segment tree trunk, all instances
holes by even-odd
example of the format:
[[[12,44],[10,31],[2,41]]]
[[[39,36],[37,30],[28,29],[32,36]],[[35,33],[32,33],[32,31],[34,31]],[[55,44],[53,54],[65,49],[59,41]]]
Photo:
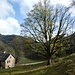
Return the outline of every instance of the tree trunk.
[[[50,57],[47,61],[47,65],[50,65],[52,61],[52,59]]]

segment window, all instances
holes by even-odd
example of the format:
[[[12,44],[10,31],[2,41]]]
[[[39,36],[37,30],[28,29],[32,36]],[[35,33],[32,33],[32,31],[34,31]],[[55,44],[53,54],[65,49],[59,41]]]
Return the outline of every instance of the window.
[[[10,57],[11,59],[11,56]]]
[[[10,63],[10,60],[8,60],[7,63]]]

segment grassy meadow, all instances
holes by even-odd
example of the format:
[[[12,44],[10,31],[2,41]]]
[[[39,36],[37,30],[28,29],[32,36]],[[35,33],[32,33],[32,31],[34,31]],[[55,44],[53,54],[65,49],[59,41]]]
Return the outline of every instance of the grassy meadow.
[[[46,63],[46,62],[34,65],[24,66],[18,66],[14,68],[8,69],[0,69],[0,75],[75,75],[75,54],[73,54],[71,55],[57,59],[53,60],[53,63],[51,65],[47,66]]]
[[[30,70],[38,68],[46,65],[46,63],[39,63],[41,64],[29,65],[21,66],[21,65],[14,67],[16,68],[4,69],[0,69],[0,75],[13,75],[24,72],[30,71]]]
[[[24,57],[20,57],[19,60],[19,62],[17,63],[21,64],[25,64],[37,62],[40,62],[42,60],[32,60]]]

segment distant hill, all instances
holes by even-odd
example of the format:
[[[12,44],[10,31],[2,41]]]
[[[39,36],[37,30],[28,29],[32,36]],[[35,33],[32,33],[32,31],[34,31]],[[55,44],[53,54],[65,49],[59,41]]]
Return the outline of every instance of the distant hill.
[[[66,53],[69,54],[75,53],[75,33],[71,34],[70,36],[66,37],[67,44],[71,45],[67,48]]]
[[[33,40],[29,37],[24,37],[17,35],[4,35],[0,34],[0,52],[6,51],[9,52],[13,53],[16,57],[26,57],[32,59],[39,59],[40,58],[38,54],[39,53],[37,53],[31,50],[33,49],[30,47],[29,48],[28,42],[33,42]],[[67,44],[70,44],[69,48],[68,46],[67,49],[65,51],[60,53],[60,51],[58,55],[61,56],[61,55],[64,56],[65,54],[69,54],[67,55],[74,53],[75,53],[75,33],[73,33],[73,34],[67,37],[65,37],[65,38],[67,42]]]
[[[12,46],[12,42],[16,38],[16,35],[2,35],[0,34],[0,51],[6,51],[9,52],[10,49],[10,52],[12,52],[15,55],[16,52],[15,52],[16,51],[15,48]],[[11,47],[13,49],[13,52],[12,52]],[[19,40],[16,40],[15,42]],[[15,46],[17,47],[14,43]],[[13,52],[14,52],[14,53]]]
[[[25,38],[21,36],[15,35],[1,35],[0,33],[0,52],[6,51],[9,52],[13,53],[16,57],[26,57],[32,59],[36,59],[37,58],[38,60],[39,57],[37,53],[33,52],[31,48],[28,46],[28,42],[32,42],[33,40],[30,38]]]

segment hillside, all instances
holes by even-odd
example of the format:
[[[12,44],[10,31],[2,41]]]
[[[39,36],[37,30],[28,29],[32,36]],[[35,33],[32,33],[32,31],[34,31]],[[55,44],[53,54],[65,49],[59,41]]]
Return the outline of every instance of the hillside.
[[[13,48],[4,43],[0,40],[0,52],[6,51],[7,52],[12,52],[10,53],[15,54],[15,52]]]
[[[75,54],[71,54],[71,55],[61,58],[53,60],[53,63],[51,65],[47,66],[45,62],[41,64],[32,65],[28,65],[27,67],[27,65],[23,66],[20,66],[13,68],[5,70],[6,69],[0,69],[0,71],[1,75],[75,75]]]
[[[15,35],[1,35],[0,33],[0,52],[7,51],[5,52],[10,52],[16,56],[17,57],[25,57],[33,59],[37,59],[36,58],[38,59],[38,54],[32,51],[30,47],[28,46],[28,42],[32,42],[33,40],[30,38],[25,38],[21,36]]]
[[[75,75],[75,54],[71,54],[73,55],[70,55],[66,57],[60,58],[56,60],[57,62],[58,63],[53,64],[50,66],[45,67],[41,69],[41,66],[40,69],[35,70],[31,72],[26,73],[16,74],[17,75],[25,75],[23,74],[28,75]]]
[[[33,40],[32,39],[28,37],[27,39],[27,37],[25,38],[21,36],[15,35],[1,35],[0,33],[0,52],[1,52],[5,51],[10,52],[16,56],[17,57],[26,57],[32,59],[39,59],[38,53],[33,52],[31,48],[30,46],[29,48],[28,42],[33,42]],[[74,36],[75,38],[75,33],[73,33],[73,34],[67,37],[66,38],[66,42],[67,40],[66,44],[64,42],[64,44],[67,48],[66,49],[66,50],[58,52],[57,57],[59,57],[67,55],[74,53],[75,53],[75,45],[74,47],[75,43],[75,39]],[[68,45],[69,44],[71,46],[68,47],[65,45]],[[34,46],[35,46],[35,45],[34,44]]]
[[[66,41],[67,43],[66,44],[70,45],[68,47],[66,46],[67,47],[66,52],[68,54],[70,54],[75,53],[75,33],[71,34],[70,36],[66,37]]]
[[[6,51],[9,52],[9,49],[11,53],[12,53],[17,56],[18,51],[20,51],[20,49],[18,51],[16,51],[17,46],[19,45],[19,42],[18,45],[16,44],[16,42],[18,42],[20,40],[20,38],[17,40],[17,39],[19,36],[16,36],[16,35],[2,35],[0,34],[0,51]],[[11,47],[13,49],[13,52],[12,52]],[[14,43],[14,46],[13,46]],[[6,50],[6,49],[8,49]],[[15,42],[15,43],[14,42]],[[13,52],[14,52],[14,53]]]

